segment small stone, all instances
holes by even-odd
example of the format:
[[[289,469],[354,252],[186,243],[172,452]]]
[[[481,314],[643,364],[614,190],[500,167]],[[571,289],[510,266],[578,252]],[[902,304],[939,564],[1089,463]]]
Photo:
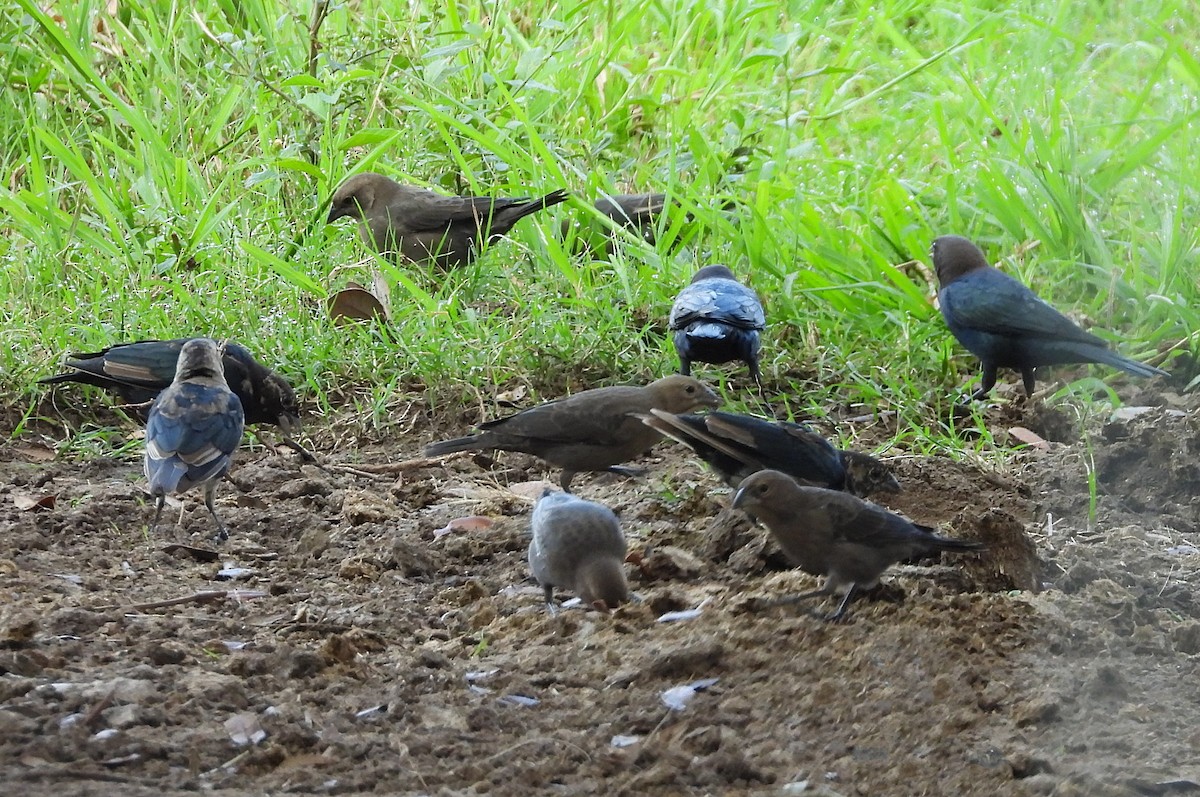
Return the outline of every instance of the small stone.
[[[707,642],[701,644],[664,651],[656,655],[648,665],[647,670],[650,674],[664,677],[679,676],[702,676],[718,666],[724,654],[724,647],[719,642]]]
[[[1061,710],[1061,704],[1057,697],[1046,695],[1040,695],[1022,703],[1016,707],[1013,713],[1013,717],[1017,726],[1021,727],[1055,721],[1059,718]]]
[[[1171,631],[1171,638],[1175,650],[1186,655],[1194,655],[1200,652],[1200,622],[1192,621],[1178,626]]]

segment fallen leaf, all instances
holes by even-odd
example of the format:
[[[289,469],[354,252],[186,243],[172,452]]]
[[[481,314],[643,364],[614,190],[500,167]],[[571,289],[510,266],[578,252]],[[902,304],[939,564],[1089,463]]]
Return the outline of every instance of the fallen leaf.
[[[355,282],[349,282],[345,288],[329,299],[329,312],[335,324],[341,324],[372,320],[379,318],[385,322],[390,319],[390,312],[380,296]]]
[[[14,492],[12,496],[13,501],[18,510],[23,511],[39,511],[54,508],[56,501],[56,496],[52,494],[40,496],[28,493],[20,492]]]
[[[35,462],[44,462],[51,461],[55,458],[56,454],[54,450],[41,446],[14,446],[12,451],[26,459]]]
[[[556,490],[557,488],[554,484],[543,480],[537,480],[517,483],[509,486],[509,491],[520,497],[536,501],[539,498],[548,490]]]
[[[1014,426],[1008,430],[1010,435],[1020,442],[1041,450],[1048,450],[1051,446],[1046,440],[1036,433],[1024,427],[1018,426]]]
[[[521,385],[511,390],[502,392],[495,397],[496,403],[511,406],[516,406],[518,402],[525,398],[528,392],[528,387]]]
[[[446,526],[436,530],[433,532],[434,540],[455,531],[472,531],[485,530],[490,528],[494,525],[494,521],[487,517],[481,516],[468,516],[470,517],[458,518],[450,521]]]

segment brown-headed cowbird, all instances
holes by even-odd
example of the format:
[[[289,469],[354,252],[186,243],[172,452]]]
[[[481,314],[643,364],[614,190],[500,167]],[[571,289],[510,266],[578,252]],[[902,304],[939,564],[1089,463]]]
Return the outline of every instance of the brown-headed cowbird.
[[[229,470],[233,455],[240,443],[244,424],[244,416],[240,399],[230,390],[224,375],[221,354],[216,341],[199,337],[185,342],[180,351],[174,381],[154,399],[149,412],[145,438],[144,472],[157,505],[151,533],[156,530],[168,494],[181,494],[197,486],[203,486],[205,504],[217,525],[220,539],[228,539],[228,530],[215,511],[214,500],[217,483]]]
[[[1102,363],[1139,377],[1170,376],[1166,371],[1122,356],[1110,350],[1104,340],[1085,331],[1041,299],[1023,283],[989,265],[981,250],[966,238],[951,235],[937,238],[932,244],[931,255],[940,285],[939,300],[941,313],[954,336],[982,361],[982,382],[972,399],[984,398],[995,385],[998,367],[1019,369],[1026,394],[1031,396],[1035,387],[1034,369],[1039,366],[1074,363]]]
[[[137,405],[149,403],[175,379],[181,351],[190,338],[170,340],[148,340],[115,345],[98,352],[71,354],[64,359],[64,366],[71,371],[40,379],[39,383],[50,384],[71,382],[101,387],[118,395],[125,403]],[[289,437],[299,431],[299,405],[292,387],[280,375],[260,364],[243,346],[227,341],[222,358],[224,378],[241,402],[246,423],[278,425]]]
[[[669,314],[669,325],[681,364],[680,373],[689,375],[692,360],[716,364],[742,359],[749,367],[751,375],[761,390],[762,385],[759,370],[760,333],[765,327],[765,315],[757,294],[753,290],[738,282],[731,271],[723,265],[713,265],[700,269],[689,284],[678,295]]]
[[[446,196],[422,188],[400,184],[383,175],[366,172],[349,177],[334,193],[327,224],[345,216],[359,220],[361,235],[367,244],[382,254],[416,263],[432,262],[445,270],[470,263],[485,243],[495,242],[525,216],[560,203],[568,198],[568,193],[559,189],[538,199],[526,197],[511,198]]]
[[[547,609],[554,612],[553,587],[565,588],[577,594],[584,604],[605,612],[629,600],[629,590],[623,567],[627,545],[616,516],[607,506],[578,498],[568,493],[547,491],[536,503],[532,516],[533,538],[527,551],[532,574],[544,590]]]
[[[654,408],[643,421],[663,434],[691,448],[731,486],[736,488],[749,475],[762,470],[782,471],[802,483],[848,492],[859,497],[865,497],[875,492],[897,492],[901,487],[888,465],[869,455],[859,452],[839,450],[823,437],[802,425],[722,412],[713,412],[701,415],[675,415]]]
[[[845,593],[839,605],[826,619],[836,620],[842,617],[856,591],[874,588],[884,570],[896,562],[942,551],[965,552],[982,550],[980,543],[947,538],[876,505],[844,492],[800,485],[788,475],[777,471],[765,470],[754,474],[743,481],[734,498],[733,507],[741,510],[767,527],[786,555],[806,573],[825,577],[823,588],[796,596],[795,600]]]
[[[675,375],[657,380],[646,386],[617,386],[593,389],[541,404],[512,415],[481,424],[481,433],[429,445],[425,450],[426,457],[462,451],[497,449],[531,454],[563,469],[560,481],[562,489],[569,492],[570,483],[577,472],[606,471],[628,476],[637,472],[617,465],[642,455],[661,439],[659,432],[645,425],[639,418],[656,408],[678,413],[719,406],[720,400],[710,388],[693,378]]]

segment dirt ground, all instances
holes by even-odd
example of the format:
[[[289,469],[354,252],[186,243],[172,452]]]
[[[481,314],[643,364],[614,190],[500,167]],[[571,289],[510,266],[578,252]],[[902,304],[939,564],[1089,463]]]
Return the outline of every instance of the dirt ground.
[[[314,429],[321,467],[261,444],[245,447],[217,503],[234,536],[215,546],[203,503],[191,495],[149,536],[151,514],[136,458],[55,459],[52,437],[29,433],[0,453],[0,778],[12,795],[147,795],[199,790],[218,795],[305,793],[469,794],[1158,795],[1200,793],[1200,459],[1197,401],[1130,390],[1122,414],[1083,425],[1039,402],[1000,402],[988,412],[998,437],[1015,445],[1002,468],[889,451],[905,490],[880,501],[945,533],[987,541],[990,553],[896,567],[881,598],[854,604],[849,622],[829,625],[796,606],[769,606],[766,599],[812,588],[812,579],[788,568],[765,534],[726,510],[730,491],[679,447],[664,443],[642,462],[650,474],[638,481],[586,474],[575,481],[579,494],[613,507],[641,563],[627,566],[640,601],[607,615],[572,607],[548,615],[524,562],[532,500],[552,473],[527,456],[459,457],[414,464],[424,442],[465,430],[423,428],[395,442],[355,449]],[[1049,441],[1042,447],[1018,446],[1012,427],[1025,427]],[[700,607],[684,620],[657,622],[663,613]],[[677,709],[663,703],[670,689],[692,699]],[[859,422],[852,433],[868,440],[873,430]]]

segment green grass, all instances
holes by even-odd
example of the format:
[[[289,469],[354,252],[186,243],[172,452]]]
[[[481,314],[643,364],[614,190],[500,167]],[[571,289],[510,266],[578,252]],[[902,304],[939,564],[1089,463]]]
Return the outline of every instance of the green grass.
[[[542,398],[601,384],[647,381],[676,367],[664,321],[673,296],[698,265],[727,262],[764,296],[770,324],[763,351],[774,404],[806,417],[850,407],[898,412],[897,443],[912,450],[959,450],[982,444],[937,420],[978,364],[951,339],[930,301],[926,251],[933,236],[953,232],[974,237],[994,260],[1137,358],[1174,346],[1195,356],[1200,313],[1195,162],[1200,63],[1191,35],[1200,25],[1200,10],[1186,2],[994,3],[771,3],[754,0],[655,2],[363,3],[329,6],[316,31],[310,5],[203,0],[184,6],[142,2],[56,4],[57,19],[27,0],[0,9],[3,70],[0,259],[0,397],[27,417],[44,391],[33,383],[64,353],[142,337],[205,334],[240,339],[291,379],[318,415],[357,409],[362,434],[394,433],[398,406],[418,399],[440,414],[520,383]],[[703,223],[703,231],[679,251],[629,241],[604,259],[574,257],[554,236],[558,220],[585,207],[581,200],[526,221],[471,268],[437,284],[426,273],[375,262],[349,225],[324,225],[327,197],[349,173],[369,169],[450,192],[528,194],[566,186],[586,198],[600,192],[668,190]],[[372,268],[383,268],[392,284],[393,333],[330,324],[323,300],[350,279],[369,284]],[[1059,401],[1109,400],[1101,390]],[[736,213],[719,212],[728,198],[741,203]]]

